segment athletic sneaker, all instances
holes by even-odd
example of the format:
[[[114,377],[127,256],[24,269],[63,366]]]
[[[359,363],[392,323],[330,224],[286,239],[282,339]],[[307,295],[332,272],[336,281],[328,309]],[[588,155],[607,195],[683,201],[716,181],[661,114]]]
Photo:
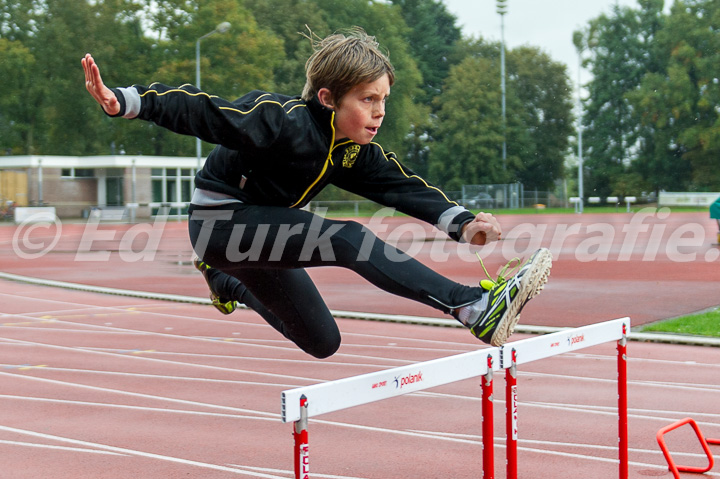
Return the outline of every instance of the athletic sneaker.
[[[481,280],[481,287],[487,291],[479,302],[485,306],[480,307],[467,319],[466,324],[470,329],[472,334],[484,342],[497,347],[503,345],[512,333],[519,320],[521,311],[525,304],[542,290],[548,279],[552,263],[552,255],[548,249],[543,248],[538,250],[520,267],[516,274],[508,279],[504,277],[508,268],[512,271],[516,267],[510,267],[516,260],[519,265],[520,259],[512,260],[500,273],[497,280]]]
[[[211,268],[208,264],[202,261],[196,254],[193,258],[193,264],[202,274],[210,290],[210,298],[213,306],[222,313],[227,315],[233,312],[237,306],[237,302],[232,300],[227,300],[223,298],[213,290],[208,275],[208,273]]]

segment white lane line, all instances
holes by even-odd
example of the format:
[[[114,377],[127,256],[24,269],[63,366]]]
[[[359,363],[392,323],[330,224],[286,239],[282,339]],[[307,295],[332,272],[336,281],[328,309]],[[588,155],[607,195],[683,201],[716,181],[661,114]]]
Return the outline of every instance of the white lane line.
[[[280,418],[280,414],[256,410],[240,408],[196,401],[186,400],[135,392],[131,392],[117,389],[94,386],[70,382],[23,375],[18,375],[0,371],[0,376],[8,376],[22,380],[39,382],[50,385],[66,386],[93,391],[107,392],[125,396],[147,399],[198,407],[260,415],[267,417]]]
[[[223,341],[227,338],[206,338],[180,335],[164,332],[148,331],[103,325],[89,324],[78,322],[54,319],[59,324],[88,327],[88,331],[78,331],[88,333],[92,329],[107,332],[118,332],[128,334],[133,334],[150,337],[181,339],[189,341]],[[261,349],[269,349],[275,351],[279,350],[290,351],[297,353],[302,353],[299,349],[289,341],[280,341],[278,345],[268,345],[252,343],[243,343],[234,339],[226,342]],[[385,358],[376,356],[362,355],[339,352],[334,355],[335,358],[369,359],[397,364],[408,364],[416,361],[392,358]],[[73,332],[68,329],[57,329],[58,332]],[[149,313],[147,314],[158,315],[155,313]],[[388,347],[391,350],[395,349]]]
[[[282,388],[295,388],[303,386],[298,384],[257,382],[240,380],[216,379],[200,377],[140,373],[131,373],[120,371],[97,370],[53,367],[49,366],[42,366],[43,371],[50,371],[69,372],[93,375],[100,375],[141,378],[170,380],[196,382],[225,384],[238,385],[249,385],[265,387]],[[16,369],[23,366],[3,364],[0,364],[0,368],[9,369]],[[28,368],[33,368],[33,366],[24,366]]]
[[[94,448],[117,453],[154,459],[186,465],[255,477],[267,479],[286,479],[285,477],[229,467],[164,455],[135,450],[75,439],[54,435],[0,425],[0,430],[46,439]]]
[[[540,446],[550,445],[549,446],[596,450],[599,451],[618,451],[618,446],[611,446],[592,444],[572,443],[542,440],[522,439],[518,439],[518,444],[530,444]],[[483,436],[477,435],[461,434],[448,432],[413,430],[413,432],[442,436],[443,437],[457,437],[481,441]],[[662,455],[662,450],[658,449],[629,448],[628,451],[636,453],[656,455]],[[687,453],[677,452],[672,455],[685,456],[691,458],[703,458],[708,457],[704,454],[698,453]],[[495,437],[495,444],[507,442],[507,437]],[[500,447],[506,447],[502,443]]]
[[[482,445],[482,437],[475,435],[464,435],[458,434],[427,431],[422,431],[408,430],[403,432],[409,435],[415,435],[421,437],[432,438],[464,443]],[[617,458],[606,458],[595,455],[589,455],[559,451],[548,449],[541,449],[522,446],[518,445],[518,451],[531,452],[543,455],[548,455],[565,457],[591,461],[612,463],[617,464]],[[643,467],[661,469],[667,470],[667,465],[662,465],[630,461],[629,465],[637,467]],[[502,437],[495,437],[495,446],[499,448],[506,448],[505,444],[499,444],[499,440],[506,440]],[[583,446],[599,449],[606,446],[591,445],[587,444]],[[719,473],[709,473],[705,475],[715,477],[720,477]],[[607,449],[617,451],[616,447],[607,446]],[[551,441],[547,443],[552,445],[563,444],[561,443],[553,444]],[[706,457],[701,454],[697,456]],[[365,429],[363,426],[359,429]]]
[[[654,387],[692,391],[715,392],[720,392],[720,386],[708,384],[686,383],[676,383],[663,381],[629,380],[627,385]],[[559,377],[574,381],[590,381],[610,383],[617,383],[617,379],[603,378],[592,378],[579,376],[561,375],[550,373],[518,371],[518,376],[547,377],[554,378]]]
[[[413,435],[417,434],[410,434],[406,432],[392,431],[379,428],[370,427],[353,425],[341,423],[335,423],[324,421],[321,423],[331,424],[335,424],[342,427],[348,427],[357,429],[358,428],[369,430],[383,431],[387,433],[398,434]],[[538,452],[549,454],[553,454],[553,452],[539,451]],[[431,438],[430,437],[418,434],[418,436],[422,437]],[[528,448],[524,448],[527,450],[533,450]],[[568,454],[563,453],[564,456]],[[319,422],[318,420],[313,422]]]
[[[646,363],[662,365],[676,365],[686,367],[706,367],[720,369],[720,363],[705,363],[689,360],[675,360],[663,359],[645,358],[630,355],[627,360],[632,364],[639,363]],[[565,353],[564,355],[576,357],[583,357],[602,360],[611,360],[616,363],[616,355],[603,355],[575,352],[577,353]],[[710,349],[711,353],[716,350]]]
[[[0,444],[12,446],[16,446],[34,448],[57,450],[68,452],[74,452],[96,454],[122,456],[126,456],[128,455],[115,452],[72,447],[43,444],[23,442],[4,440],[0,440]]]
[[[570,411],[604,416],[612,416],[617,417],[617,406],[606,406],[527,401],[519,401],[518,406],[522,408],[526,407],[555,410],[559,410],[566,413]],[[669,423],[676,421],[678,417],[694,417],[701,416],[711,419],[720,419],[720,414],[696,412],[665,410],[633,408],[628,408],[628,418],[658,421]],[[482,398],[478,396],[472,396],[425,391],[421,391],[409,395],[414,396],[433,397],[441,399],[464,400],[479,402]],[[720,426],[720,422],[696,421],[698,425],[707,426]],[[494,404],[506,404],[505,400],[498,398],[494,398]],[[646,413],[656,414],[658,415],[650,415]]]
[[[307,378],[296,376],[291,376],[284,374],[280,374],[254,371],[193,363],[178,362],[162,359],[146,357],[141,355],[133,355],[112,353],[51,344],[9,338],[5,338],[6,340],[27,345],[38,346],[53,349],[78,352],[93,355],[99,355],[110,356],[116,358],[126,358],[135,361],[144,361],[149,363],[168,364],[175,366],[182,366],[191,369],[195,368],[202,369],[207,369],[217,371],[224,371],[242,374],[256,375],[279,378],[285,380],[289,379],[301,381],[306,381],[311,383],[325,381],[317,378]]]
[[[545,373],[533,373],[521,372],[521,375],[534,376],[541,376],[568,379],[568,378],[577,380],[592,381],[610,383],[615,383],[616,380],[595,378],[579,377],[570,377],[563,375],[557,375]],[[660,420],[668,420],[668,418],[652,416],[641,416],[647,419]],[[304,378],[305,380],[313,382],[324,382],[322,380],[311,378]],[[234,372],[258,373],[254,371],[249,371],[230,369]],[[170,362],[173,364],[187,365],[187,363]],[[658,384],[652,384],[660,387],[664,385],[662,382]],[[713,424],[704,422],[703,425],[711,425]],[[422,394],[436,394],[434,393],[419,393]],[[288,376],[281,375],[281,377],[285,378]],[[213,366],[212,369],[219,369]],[[59,346],[51,346],[56,347],[65,348]],[[674,386],[678,388],[683,386]],[[686,388],[692,390],[695,388]],[[40,343],[31,343],[34,344],[42,344]],[[153,358],[145,358],[149,360]],[[158,360],[162,362],[166,360]],[[223,369],[228,370],[228,368],[224,368]],[[638,384],[645,384],[641,382]],[[638,415],[637,418],[642,417]],[[635,382],[631,382],[632,385]]]
[[[276,363],[286,363],[295,365],[302,364],[316,367],[320,365],[327,366],[356,367],[382,369],[390,367],[386,364],[368,363],[354,363],[325,360],[320,361],[315,359],[294,359],[266,357],[247,356],[235,355],[225,355],[205,353],[192,353],[180,351],[158,350],[153,350],[150,354],[156,356],[167,356],[194,357],[212,359],[229,359],[241,361],[271,362]],[[84,349],[118,353],[125,350],[114,348],[86,347],[78,347],[78,349]]]
[[[676,415],[680,414],[691,417],[700,416],[717,419],[720,421],[720,413],[711,413],[667,410],[635,408],[628,408],[628,412],[667,414]],[[561,408],[566,408],[577,407],[577,405],[558,403],[537,402],[529,401],[524,403],[528,405],[554,405]],[[585,405],[581,407],[592,409],[613,411],[618,408],[615,406],[603,406]]]
[[[162,414],[174,414],[204,417],[214,417],[232,419],[241,419],[278,423],[276,418],[240,414],[221,413],[197,411],[182,409],[159,408],[146,406],[137,406],[112,403],[105,403],[37,397],[8,395],[0,395],[0,397],[5,399],[31,403],[38,403],[59,404],[75,406],[91,407],[148,412],[152,412]]]
[[[475,444],[481,444],[481,436],[431,431],[407,430],[403,431],[331,421],[324,421],[312,420],[316,423],[399,435],[411,436],[434,440]],[[79,401],[57,400],[41,398],[33,398],[6,396],[0,396],[3,397],[45,402],[82,405],[146,411],[204,416],[218,416],[252,420],[275,421],[271,418],[178,410],[173,410],[135,406],[111,405],[100,403],[90,403]],[[580,454],[518,446],[519,450],[538,453],[606,462],[615,462],[616,460]],[[588,448],[598,450],[617,450],[613,447],[589,444],[572,444],[549,441],[529,440],[521,440],[521,443],[556,446],[557,447],[571,447]],[[290,471],[237,465],[232,466],[246,472],[255,471],[261,471],[275,473],[290,473]],[[314,476],[332,479],[361,479],[357,477],[313,474]],[[630,449],[634,452],[647,452],[660,455],[660,451],[651,451],[640,449]],[[656,465],[635,462],[631,465],[649,467],[660,467]],[[498,436],[495,443],[499,448],[504,446],[498,442],[506,440]],[[691,457],[704,455],[688,453],[676,455]],[[138,455],[147,455],[143,453],[136,454],[137,451],[128,451],[127,454]],[[10,428],[0,426],[0,429],[10,430]],[[105,448],[102,444],[98,447]],[[71,442],[78,443],[72,439]]]
[[[448,355],[459,354],[467,351],[467,350],[435,348],[419,347],[421,346],[414,347],[394,345],[395,346],[343,342],[342,346],[346,348],[380,349],[398,351],[415,351],[439,353],[444,353]],[[252,338],[246,338],[240,337],[238,338],[231,338],[227,341],[232,342],[248,344],[256,344],[260,343],[269,344],[278,344],[280,345],[287,344],[287,340],[278,339]],[[213,339],[218,340],[216,337],[192,336],[196,338],[207,339]],[[488,349],[484,347],[479,349]]]
[[[267,421],[275,422],[275,419],[262,417],[171,409],[98,403],[40,398],[33,398],[2,395],[1,398],[16,399],[23,401],[32,401],[96,407],[114,408],[154,412],[166,414],[183,414],[197,416],[225,417],[235,419],[241,419]],[[313,419],[313,423],[319,422],[340,427],[347,427],[394,434],[409,435],[429,439],[436,439],[475,444],[481,444],[481,436],[477,435],[433,431],[411,430],[401,431],[339,422],[317,421]],[[616,451],[617,447],[592,444],[566,443],[554,441],[532,440],[521,439],[519,444],[532,444],[540,446],[547,445],[557,447],[567,447],[584,448],[598,450]],[[550,450],[519,446],[520,450],[535,452],[542,454],[562,455],[568,457],[578,457],[593,460],[597,457]],[[284,470],[259,468],[246,466],[232,465],[242,469],[281,473],[288,472]],[[650,450],[631,447],[630,451],[636,453],[661,454],[660,450]],[[692,457],[706,457],[702,454],[688,453],[674,453],[673,456]],[[313,474],[319,477],[349,479],[358,479],[354,477]],[[496,445],[503,447],[500,443],[505,441],[505,437],[495,437]],[[635,465],[650,467],[648,464],[636,462]]]
[[[162,317],[166,316],[174,319],[181,318],[194,321],[207,322],[216,322],[220,323],[255,327],[268,328],[267,324],[263,322],[255,322],[233,321],[219,319],[180,315],[175,312],[142,311],[140,305],[106,306],[94,306],[90,309],[85,309],[85,304],[81,303],[55,300],[49,300],[57,303],[83,307],[82,309],[70,310],[47,311],[34,313],[32,315],[41,314],[45,316],[57,315],[56,320],[68,324],[78,325],[92,329],[107,329],[107,326],[75,322],[63,320],[61,316],[67,316],[68,313],[79,313],[86,317],[93,308],[99,311],[109,311],[125,313],[139,313]],[[430,340],[415,338],[406,338],[410,340],[432,344],[450,345],[446,341]],[[445,349],[445,351],[458,353],[467,351],[467,348],[473,348],[473,344],[453,343],[464,347],[461,349]],[[374,337],[398,341],[398,339],[381,335],[376,336],[364,333],[356,335],[370,338]],[[398,345],[390,345],[381,347],[395,350],[406,348]],[[357,333],[343,332],[343,337],[352,337]],[[138,330],[129,330],[137,332],[154,334],[153,332]],[[364,347],[379,347],[372,345],[360,345]],[[33,316],[26,316],[31,319],[38,319]],[[351,346],[347,341],[342,345]],[[487,347],[480,343],[476,344],[481,347]],[[96,313],[95,317],[99,314],[109,314],[107,313]],[[139,311],[132,311],[135,307]]]
[[[610,383],[614,383],[615,380],[606,379],[592,378],[574,377],[574,379],[589,381],[594,381]],[[540,376],[557,377],[567,379],[567,376],[542,373],[527,373],[523,372],[520,374],[531,376],[533,375]],[[660,420],[666,421],[669,419],[664,417],[650,416],[643,416],[637,415],[634,417],[647,419]],[[306,380],[316,382],[322,382],[322,380],[312,379],[306,378]],[[712,425],[712,423],[703,422],[702,426],[703,425]],[[171,362],[174,364],[180,364],[184,365],[187,363],[179,363]],[[662,386],[662,382],[661,384],[657,384],[657,386]],[[434,393],[424,393],[427,394],[436,394]],[[217,367],[212,367],[213,369],[217,369]],[[553,406],[544,406],[547,407],[555,407]],[[239,370],[231,370],[236,372]],[[539,405],[536,407],[544,407]],[[53,347],[59,347],[58,345]],[[245,370],[240,372],[246,372]],[[613,414],[608,412],[607,414]],[[251,373],[253,371],[248,371]],[[690,388],[691,390],[694,388]],[[566,408],[569,406],[565,406]]]
[[[242,468],[246,470],[258,471],[272,473],[286,474],[290,477],[294,477],[294,471],[272,468],[265,468],[245,466],[237,466],[233,465],[233,466]],[[326,479],[364,479],[356,476],[343,476],[326,474],[322,474],[318,473],[313,470],[311,476]]]
[[[55,384],[69,385],[92,390],[99,390],[105,392],[114,392],[119,394],[160,400],[187,405],[206,407],[235,412],[241,412],[279,419],[279,414],[268,413],[260,411],[237,408],[185,400],[176,399],[131,392],[121,391],[108,388],[103,388],[40,378],[36,378],[31,376],[17,376],[28,379]],[[314,419],[312,424],[323,424],[346,428],[377,432],[382,432],[395,435],[401,435],[427,438],[431,439],[437,437],[424,434],[372,426],[360,425],[342,422]],[[454,442],[468,442],[467,440],[458,438],[441,438],[442,440]]]

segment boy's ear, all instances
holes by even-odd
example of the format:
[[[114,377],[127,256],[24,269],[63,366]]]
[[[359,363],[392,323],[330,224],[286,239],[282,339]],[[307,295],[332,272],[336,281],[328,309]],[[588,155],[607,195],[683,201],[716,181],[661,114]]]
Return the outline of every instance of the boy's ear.
[[[334,109],[334,104],[331,91],[327,88],[321,88],[317,93],[320,103],[327,108]]]

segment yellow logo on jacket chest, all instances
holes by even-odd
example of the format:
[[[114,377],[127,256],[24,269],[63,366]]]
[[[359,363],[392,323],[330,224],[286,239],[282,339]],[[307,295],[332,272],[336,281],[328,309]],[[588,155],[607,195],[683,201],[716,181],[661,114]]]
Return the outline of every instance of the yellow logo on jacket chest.
[[[342,165],[345,168],[352,168],[357,158],[357,156],[360,150],[360,145],[352,145],[345,149]]]

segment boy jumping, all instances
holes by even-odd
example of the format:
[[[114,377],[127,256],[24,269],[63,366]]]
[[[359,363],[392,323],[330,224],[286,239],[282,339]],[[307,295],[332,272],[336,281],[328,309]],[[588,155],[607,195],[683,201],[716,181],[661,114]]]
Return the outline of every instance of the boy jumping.
[[[473,288],[445,278],[397,249],[388,257],[388,246],[357,222],[326,219],[301,209],[329,183],[436,226],[455,240],[480,245],[501,239],[501,227],[491,213],[473,214],[401,164],[395,155],[372,141],[381,126],[385,113],[385,103],[395,79],[394,69],[373,38],[357,27],[347,33],[331,35],[315,44],[315,51],[306,64],[306,84],[299,98],[255,90],[232,102],[205,93],[192,86],[171,87],[160,84],[109,89],[104,85],[98,68],[90,53],[82,59],[87,90],[109,116],[151,121],[176,133],[191,135],[217,145],[197,174],[189,214],[189,234],[196,257],[193,262],[207,280],[214,306],[227,315],[241,302],[261,315],[268,323],[308,354],[323,359],[337,352],[341,339],[337,324],[304,268],[320,266],[338,266],[350,269],[385,291],[426,304],[456,318],[482,341],[499,347],[512,333],[524,304],[540,292],[549,277],[552,259],[548,249],[537,250],[513,277],[483,282]]]

